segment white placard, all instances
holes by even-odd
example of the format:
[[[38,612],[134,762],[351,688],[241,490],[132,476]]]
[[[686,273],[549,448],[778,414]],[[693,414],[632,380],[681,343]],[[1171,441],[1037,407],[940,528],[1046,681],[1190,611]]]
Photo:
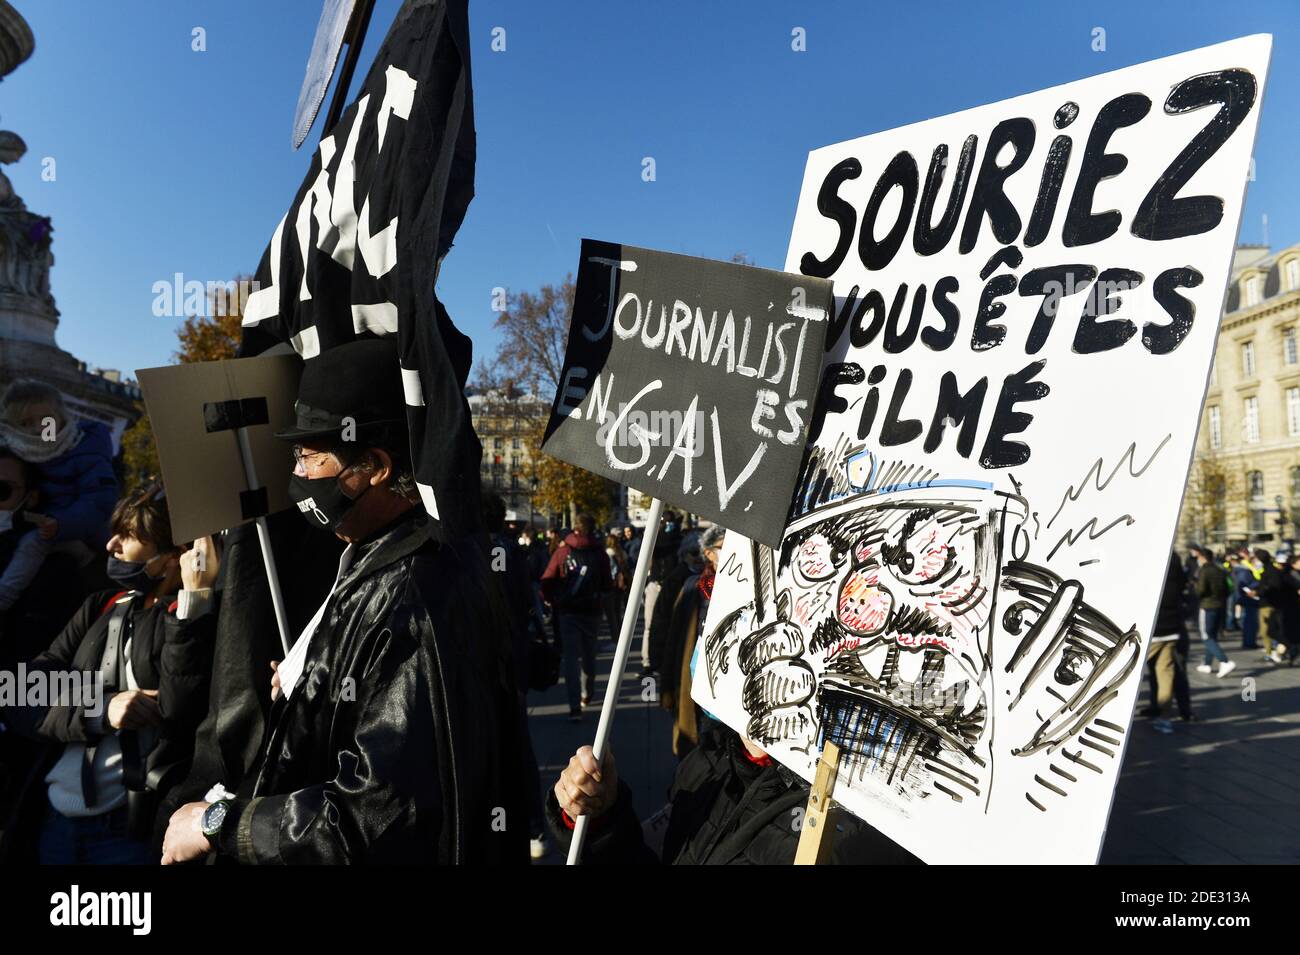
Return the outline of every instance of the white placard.
[[[928,862],[1094,862],[1098,857],[1167,566],[1232,259],[1272,39],[1259,34],[814,151],[809,155],[785,270],[832,277],[837,297],[809,450],[781,550],[772,552],[729,534],[695,673],[692,694],[701,705],[811,781],[823,738],[835,739],[844,753],[835,799]]]

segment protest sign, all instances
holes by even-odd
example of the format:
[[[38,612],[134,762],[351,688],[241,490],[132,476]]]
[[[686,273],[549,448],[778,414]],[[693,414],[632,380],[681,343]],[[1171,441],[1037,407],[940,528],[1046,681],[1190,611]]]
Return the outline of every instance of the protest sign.
[[[628,597],[608,686],[618,687],[625,668],[665,500],[760,540],[776,543],[780,538],[804,444],[832,299],[830,281],[584,239],[564,364],[542,449],[548,454],[651,495],[652,504]],[[595,758],[602,759],[618,695],[607,693],[593,746]],[[589,820],[578,818],[568,856],[571,865],[580,859]]]
[[[783,539],[774,551],[728,535],[694,681],[695,700],[809,780],[825,741],[840,747],[836,800],[928,862],[1093,862],[1098,857],[1166,571],[1229,275],[1271,46],[1268,36],[1252,36],[813,151],[808,158],[786,268],[834,279],[836,297],[807,452]]]
[[[162,468],[174,540],[187,542],[290,507],[288,482],[293,463],[287,443],[274,438],[274,432],[294,428],[294,403],[302,362],[294,355],[276,356],[181,364],[137,371]],[[260,485],[249,488],[237,431],[245,427]]]
[[[549,454],[774,545],[780,538],[807,433],[832,299],[830,281],[584,239],[565,360],[543,448]]]
[[[242,311],[240,356],[252,356],[288,344],[308,363],[330,349],[365,336],[396,336],[399,357],[390,374],[402,383],[416,488],[438,538],[451,539],[478,528],[480,446],[473,429],[464,389],[471,362],[471,340],[457,329],[435,293],[435,278],[473,196],[475,146],[466,0],[403,0],[354,101],[326,131],[290,205],[272,233],[254,275],[255,288]],[[347,33],[349,63],[358,53],[373,2],[358,0]],[[343,9],[325,8],[320,29],[334,29]],[[341,74],[334,101],[345,99],[348,84]],[[440,510],[439,499],[455,503]]]
[[[318,23],[294,115],[293,126],[293,145],[296,150],[301,146],[315,121],[321,104],[335,72],[339,54],[347,36],[357,0],[325,0]],[[348,83],[342,81],[339,86],[346,92]],[[359,47],[359,43],[354,42],[351,47]],[[327,130],[333,123],[326,123]],[[351,71],[346,75],[350,79]]]

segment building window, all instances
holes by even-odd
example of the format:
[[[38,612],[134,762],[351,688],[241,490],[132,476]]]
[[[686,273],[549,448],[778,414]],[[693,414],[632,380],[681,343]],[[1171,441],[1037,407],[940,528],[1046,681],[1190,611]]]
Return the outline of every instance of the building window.
[[[494,440],[494,450],[502,450],[504,447],[504,439],[500,437],[496,437]]]
[[[1267,515],[1264,505],[1264,477],[1262,471],[1254,470],[1247,473],[1247,486],[1249,497],[1249,529],[1252,534],[1264,534],[1267,530]]]
[[[1296,329],[1292,327],[1283,330],[1284,361],[1286,365],[1296,365],[1298,360],[1297,349]]]
[[[1264,477],[1262,472],[1258,470],[1248,471],[1247,480],[1247,484],[1250,497],[1253,502],[1259,502],[1263,500],[1264,496]]]
[[[1300,289],[1300,258],[1294,258],[1288,262],[1286,267],[1287,285],[1288,290],[1295,290]]]
[[[1222,447],[1222,429],[1221,412],[1219,406],[1213,406],[1208,409],[1209,431],[1209,436],[1210,446],[1212,450],[1220,450]]]
[[[1248,443],[1257,443],[1260,439],[1260,429],[1258,401],[1257,397],[1250,397],[1245,399],[1244,406],[1244,440]]]
[[[1252,275],[1243,282],[1243,304],[1248,307],[1258,304],[1260,300],[1260,288],[1259,284],[1260,280],[1258,275]]]
[[[1290,476],[1290,483],[1291,497],[1293,501],[1300,500],[1300,466],[1291,467]]]
[[[1286,395],[1286,402],[1288,426],[1288,432],[1290,436],[1300,436],[1300,387],[1287,388]]]
[[[521,449],[521,439],[515,436],[512,440],[512,449],[517,451]]]
[[[1241,361],[1242,373],[1245,378],[1254,378],[1256,373],[1255,360],[1253,341],[1242,343],[1241,350]]]
[[[1208,476],[1207,487],[1214,505],[1211,507],[1212,535],[1215,539],[1222,539],[1226,529],[1227,497],[1227,482],[1222,474]]]

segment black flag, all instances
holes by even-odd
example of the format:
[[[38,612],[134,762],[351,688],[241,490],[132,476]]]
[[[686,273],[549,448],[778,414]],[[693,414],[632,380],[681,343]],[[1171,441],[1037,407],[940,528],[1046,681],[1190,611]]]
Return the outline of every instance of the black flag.
[[[466,0],[405,0],[356,99],[318,147],[308,175],[263,255],[256,277],[261,288],[245,304],[241,356],[252,356],[287,341],[306,359],[363,334],[398,335],[401,375],[407,399],[413,462],[426,506],[442,534],[456,537],[477,527],[479,448],[462,390],[471,364],[470,340],[457,331],[434,294],[435,269],[449,248],[472,197],[475,153]],[[229,531],[222,563],[222,592],[209,712],[198,732],[192,769],[159,816],[161,827],[180,803],[201,798],[214,781],[245,792],[255,777],[270,700],[269,661],[281,656],[262,557],[251,524]],[[269,518],[292,637],[305,625],[328,591],[341,547],[287,511]]]
[[[450,247],[473,195],[475,147],[469,56],[467,0],[405,0],[356,98],[319,144],[308,173],[291,206],[275,230],[255,276],[258,287],[244,306],[242,356],[258,354],[281,342],[289,342],[305,361],[361,335],[397,335],[401,381],[405,392],[415,477],[426,509],[442,536],[457,536],[477,526],[480,449],[463,391],[471,363],[471,341],[457,330],[433,291],[438,265]]]

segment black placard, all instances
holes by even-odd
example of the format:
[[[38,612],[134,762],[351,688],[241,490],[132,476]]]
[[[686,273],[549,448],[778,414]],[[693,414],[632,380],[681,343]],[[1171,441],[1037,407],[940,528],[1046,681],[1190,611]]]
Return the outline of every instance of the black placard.
[[[545,452],[774,546],[779,543],[812,415],[833,292],[828,280],[584,239],[564,367],[543,446]]]
[[[212,402],[205,402],[203,407],[206,431],[210,433],[267,424],[269,420],[268,406],[265,396]]]

